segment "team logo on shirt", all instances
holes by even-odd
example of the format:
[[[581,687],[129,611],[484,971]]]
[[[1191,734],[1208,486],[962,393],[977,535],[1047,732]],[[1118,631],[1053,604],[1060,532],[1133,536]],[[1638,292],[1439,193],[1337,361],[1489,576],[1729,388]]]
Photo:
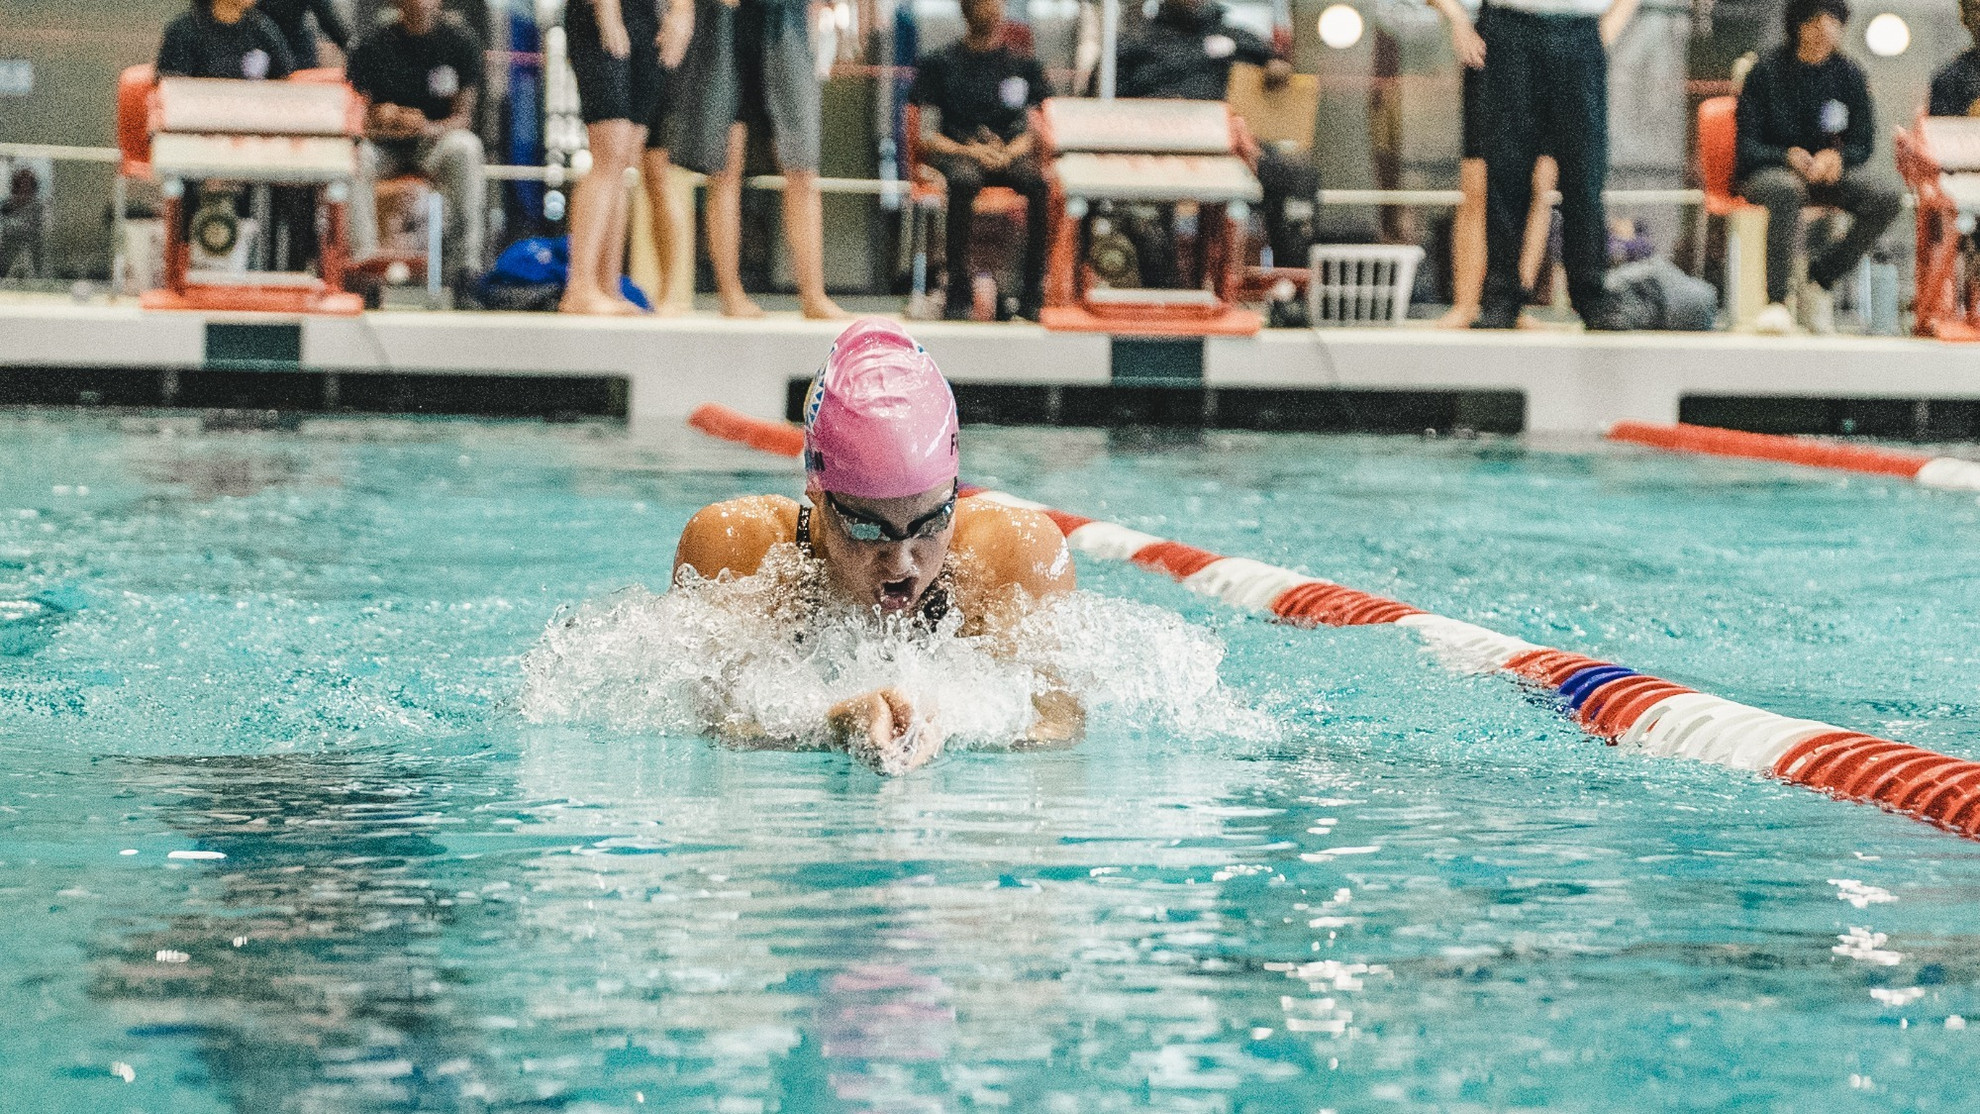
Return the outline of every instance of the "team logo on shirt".
[[[1222,59],[1231,57],[1235,53],[1236,43],[1232,37],[1220,33],[1206,36],[1203,42],[1203,48],[1206,56],[1213,59]]]
[[[271,57],[266,51],[256,48],[245,52],[241,58],[241,66],[243,77],[249,80],[261,80],[269,76]]]
[[[1822,104],[1819,115],[1819,126],[1825,135],[1838,135],[1848,130],[1850,114],[1848,105],[1839,100],[1832,99]]]
[[[429,72],[427,82],[429,93],[436,98],[450,98],[456,95],[460,89],[459,75],[455,69],[447,64],[433,67]]]
[[[1027,102],[1029,91],[1029,83],[1023,76],[1011,76],[999,83],[998,93],[1001,103],[1008,109],[1016,110],[1023,107]]]

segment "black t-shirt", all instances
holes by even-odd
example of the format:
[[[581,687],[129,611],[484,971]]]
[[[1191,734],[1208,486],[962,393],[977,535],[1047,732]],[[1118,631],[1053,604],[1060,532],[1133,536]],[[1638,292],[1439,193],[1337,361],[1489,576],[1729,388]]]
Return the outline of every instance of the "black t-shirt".
[[[348,49],[349,30],[332,0],[257,0],[254,10],[270,19],[283,35],[299,68],[314,68],[320,59],[315,35],[318,30],[341,49]],[[315,16],[315,29],[309,26],[311,14]]]
[[[170,21],[164,31],[155,69],[160,76],[244,79],[283,79],[295,71],[294,60],[279,30],[263,14],[249,9],[237,23],[225,24],[213,18],[202,5]]]
[[[439,121],[452,114],[456,95],[467,90],[480,91],[484,80],[484,58],[481,44],[472,32],[451,17],[443,17],[424,35],[411,35],[399,22],[386,26],[363,40],[351,55],[348,71],[350,84],[374,103],[386,103],[419,109],[429,120]]]
[[[1963,53],[1937,72],[1932,79],[1929,111],[1932,116],[1973,116],[1976,102],[1980,102],[1980,47]]]
[[[988,51],[974,51],[958,41],[921,59],[909,95],[910,102],[939,109],[941,133],[958,142],[974,139],[979,128],[987,128],[1006,143],[1027,131],[1027,109],[1042,102],[1048,91],[1042,67],[1034,57],[1017,53],[1002,44]]]
[[[1194,11],[1165,3],[1141,35],[1121,46],[1117,59],[1117,93],[1123,98],[1173,98],[1220,101],[1226,98],[1231,66],[1240,61],[1262,66],[1274,57],[1271,46],[1256,34],[1227,22],[1222,7],[1210,6]]]

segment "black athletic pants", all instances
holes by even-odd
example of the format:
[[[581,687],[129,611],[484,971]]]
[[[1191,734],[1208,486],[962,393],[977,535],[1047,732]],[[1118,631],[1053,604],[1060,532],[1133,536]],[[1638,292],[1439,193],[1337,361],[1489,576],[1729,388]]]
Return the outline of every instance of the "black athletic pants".
[[[1049,191],[1036,157],[1027,156],[998,171],[988,171],[979,163],[967,157],[933,158],[929,160],[944,176],[947,189],[946,215],[947,299],[951,309],[970,304],[972,284],[969,250],[973,228],[973,202],[985,186],[1010,187],[1027,200],[1026,238],[1020,304],[1023,312],[1034,313],[1042,303],[1042,288],[1047,243],[1050,231],[1048,208]]]
[[[1563,259],[1573,308],[1591,324],[1603,307],[1607,252],[1606,213],[1602,197],[1609,166],[1607,72],[1608,60],[1594,16],[1541,16],[1498,7],[1479,27],[1488,47],[1482,82],[1485,105],[1484,157],[1487,163],[1487,270],[1481,322],[1510,327],[1526,297],[1517,274],[1531,202],[1533,166],[1542,150],[1552,151],[1558,163],[1563,227]]]

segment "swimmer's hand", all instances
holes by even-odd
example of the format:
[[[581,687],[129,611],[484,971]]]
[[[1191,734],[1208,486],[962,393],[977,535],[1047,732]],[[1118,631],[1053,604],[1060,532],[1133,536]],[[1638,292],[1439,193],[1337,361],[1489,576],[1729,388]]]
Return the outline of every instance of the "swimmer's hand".
[[[847,700],[832,707],[827,714],[831,742],[882,775],[899,776],[925,764],[941,752],[946,737],[932,719],[917,717],[910,702],[896,689],[886,688]]]

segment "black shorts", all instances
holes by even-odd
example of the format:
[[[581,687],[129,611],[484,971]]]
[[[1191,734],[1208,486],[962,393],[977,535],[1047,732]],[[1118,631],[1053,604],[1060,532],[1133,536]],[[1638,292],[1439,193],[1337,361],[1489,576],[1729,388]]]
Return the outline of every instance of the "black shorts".
[[[1481,159],[1485,157],[1489,131],[1485,115],[1484,69],[1460,66],[1462,77],[1462,158],[1467,159]],[[1492,18],[1491,9],[1488,5],[1481,8],[1477,17],[1477,26],[1482,30],[1487,21]],[[1543,140],[1541,152],[1542,156],[1551,156],[1552,152]]]
[[[661,111],[666,92],[666,70],[661,66],[656,41],[658,33],[657,18],[629,18],[625,21],[631,48],[628,58],[615,58],[604,49],[597,25],[595,8],[590,4],[575,0],[567,10],[565,25],[567,53],[578,87],[581,119],[588,124],[621,119],[645,126],[651,123]],[[645,11],[645,4],[634,3],[630,8]]]
[[[765,53],[767,34],[766,4],[746,1],[737,6],[734,45],[734,58],[739,86],[735,121],[746,125],[753,135],[769,135],[773,126],[766,99],[766,76]]]

